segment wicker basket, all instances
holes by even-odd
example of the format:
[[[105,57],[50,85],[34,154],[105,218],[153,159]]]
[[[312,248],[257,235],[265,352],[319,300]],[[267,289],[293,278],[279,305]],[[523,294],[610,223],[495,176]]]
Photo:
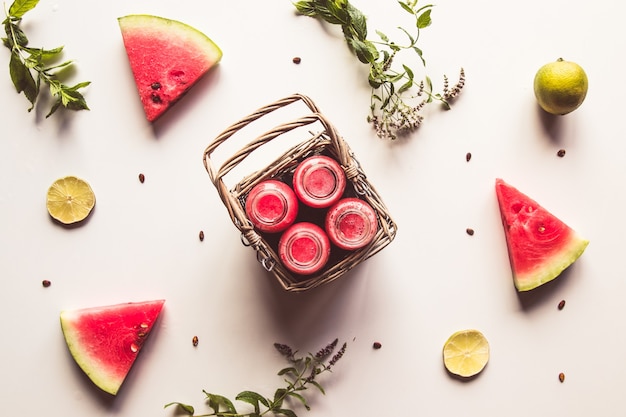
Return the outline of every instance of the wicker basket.
[[[347,144],[339,135],[331,123],[324,117],[310,98],[300,94],[295,94],[263,107],[232,125],[216,137],[204,151],[204,165],[220,197],[227,209],[233,223],[241,233],[242,242],[256,251],[257,258],[264,268],[275,276],[285,290],[297,292],[307,290],[332,281],[340,277],[357,265],[381,250],[394,239],[397,228],[376,190],[368,181],[365,174]],[[305,158],[319,154],[325,154],[332,157],[340,163],[346,175],[348,185],[346,191],[368,202],[378,215],[379,229],[374,239],[367,247],[344,253],[333,247],[333,254],[326,267],[316,274],[304,276],[294,275],[283,266],[277,253],[277,244],[272,237],[255,230],[244,209],[247,195],[256,184],[271,178],[280,178],[292,174],[297,164]],[[226,185],[223,178],[228,173],[252,152],[272,140],[287,132],[319,121],[325,130],[318,133],[306,132],[308,138],[287,151],[268,166],[243,178],[240,182],[230,189]],[[257,137],[217,167],[211,159],[212,153],[224,142],[250,123],[272,112],[297,101],[303,101],[312,113],[275,127]]]

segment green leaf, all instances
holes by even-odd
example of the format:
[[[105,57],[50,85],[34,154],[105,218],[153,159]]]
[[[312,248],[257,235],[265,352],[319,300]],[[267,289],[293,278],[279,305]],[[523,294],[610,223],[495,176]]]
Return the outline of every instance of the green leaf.
[[[413,47],[416,43],[416,39],[405,29],[401,27],[397,28],[399,29],[406,34],[406,35],[409,39],[411,47],[412,45]]]
[[[311,2],[314,10],[313,14],[309,14],[309,16],[314,17],[320,18],[329,23],[343,25],[348,23],[348,17],[346,12],[337,4],[332,0],[321,1],[317,1]]]
[[[313,360],[313,358],[312,354],[309,354],[305,359],[305,364],[304,362],[305,369],[308,368]]]
[[[76,91],[72,92],[62,89],[60,94],[61,100],[61,104],[63,104],[63,107],[69,107],[71,103],[73,103],[78,100],[78,96],[80,93]]]
[[[408,67],[408,66],[404,64],[402,65],[408,78],[412,81],[414,78],[414,74],[410,67]]]
[[[297,417],[296,413],[293,411],[289,409],[277,409],[273,411],[275,412],[273,413],[278,414],[284,415],[288,417]]]
[[[60,82],[56,80],[49,80],[48,82],[50,93],[52,96],[56,96],[60,95],[62,88],[62,86]]]
[[[325,2],[326,4],[326,9],[328,12],[329,16],[326,17],[329,23],[340,24],[349,24],[350,20],[350,14],[348,10],[348,5],[346,1],[338,0],[329,0]],[[326,10],[323,8],[318,9],[322,12]]]
[[[309,14],[310,12],[315,11],[315,6],[314,8],[310,1],[302,0],[301,0],[293,3],[292,3],[298,12],[299,13],[305,14]]]
[[[379,56],[377,51],[375,47],[371,42],[367,41],[363,41],[356,39],[349,39],[348,43],[354,52],[357,57],[361,62],[366,64],[375,61]]]
[[[66,107],[72,102],[76,100],[74,96],[63,89],[61,90],[60,91],[60,96],[62,103],[63,106]]]
[[[28,110],[32,110],[36,100],[39,90],[37,85],[30,71],[22,61],[18,53],[12,51],[9,66],[11,79],[18,93],[23,92],[26,97],[31,103],[33,106]]]
[[[17,45],[21,47],[26,46],[29,42],[27,37],[23,31],[17,24],[11,23],[10,26],[10,31],[6,34],[10,35],[13,40],[12,45]]]
[[[397,91],[398,94],[401,94],[410,89],[413,85],[413,80],[409,80],[400,87]]]
[[[280,371],[276,374],[280,376],[288,374],[288,375],[292,375],[296,377],[297,377],[298,373],[296,368],[294,367],[288,367],[280,370]]]
[[[426,64],[426,62],[424,58],[423,57],[423,53],[421,49],[415,46],[412,49],[415,51],[420,58],[424,67]]]
[[[304,15],[314,17],[316,13],[316,9],[312,1],[306,1],[302,0],[304,1],[299,1],[295,3],[293,3],[298,12]]]
[[[398,73],[393,76],[389,76],[387,79],[387,81],[391,83],[395,83],[401,80],[405,77],[405,73]]]
[[[398,1],[399,5],[406,11],[411,14],[414,14],[414,12],[413,8],[406,3],[401,1]]]
[[[63,50],[65,46],[61,46],[53,49],[33,48],[25,47],[24,50],[28,52],[32,55],[37,55],[43,60],[49,60],[57,57]]]
[[[52,70],[61,70],[66,68],[72,65],[73,63],[73,61],[69,60],[62,62],[62,63],[51,66],[48,67],[43,70],[44,72],[48,72]]]
[[[429,76],[425,76],[425,86],[426,90],[429,94],[429,96],[427,100],[428,103],[432,102],[432,95],[429,93],[432,93],[433,89],[432,88],[432,81]]]
[[[290,397],[298,399],[302,404],[305,408],[306,410],[310,410],[310,407],[307,402],[305,398],[301,395],[295,392],[291,391],[287,393]]]
[[[382,61],[383,64],[388,62],[390,60],[391,56],[391,55],[387,50],[383,50],[382,53],[383,54]]]
[[[91,84],[92,83],[88,81],[86,82],[81,82],[75,85],[70,87],[66,87],[66,90],[71,91],[75,91],[81,88],[83,88]]]
[[[223,406],[227,412],[236,414],[237,413],[236,409],[231,401],[227,398],[223,396],[215,394],[207,393],[209,392],[204,391],[208,401],[209,407],[213,409],[215,413],[219,413]]]
[[[53,105],[52,105],[50,110],[46,116],[46,118],[50,117],[52,115],[61,107],[62,103],[62,102],[61,98],[58,98]]]
[[[314,380],[310,380],[309,383],[314,386],[324,395],[325,395],[325,391],[321,385],[316,381]],[[375,95],[373,97],[377,99],[378,101],[382,101],[379,96]]]
[[[418,29],[422,29],[427,27],[432,23],[431,14],[431,10],[429,9],[420,14],[417,20],[417,25]]]
[[[378,30],[375,30],[375,32],[383,42],[389,42],[389,39],[387,35],[382,32]]]
[[[428,92],[432,92],[432,81],[430,77],[429,76],[425,76],[426,88]]]
[[[260,408],[259,403],[264,405],[266,408],[270,408],[270,403],[266,398],[259,394],[255,392],[251,391],[243,391],[237,395],[235,399],[241,401],[248,403],[254,406],[255,411],[257,414],[260,412]]]
[[[279,388],[275,391],[274,396],[273,403],[273,407],[281,407],[285,396],[286,396],[287,392],[287,390],[283,388]]]
[[[379,88],[381,86],[382,82],[381,82],[377,79],[375,79],[370,76],[368,79],[368,82],[371,87],[375,89]]]
[[[36,69],[36,67],[40,67],[41,65],[41,54],[37,53],[28,56],[24,61],[25,66],[29,68],[37,70]]]
[[[177,406],[181,409],[186,413],[192,416],[195,412],[194,407],[190,405],[178,402],[172,402],[167,404],[163,407],[166,408],[172,406]]]
[[[389,82],[384,84],[388,86],[389,89],[388,94],[388,95],[381,105],[381,108],[383,108],[387,107],[391,99],[395,92],[395,87],[393,83]]]
[[[428,9],[431,9],[435,6],[432,4],[428,4],[421,7],[415,11],[415,15],[419,15],[422,12]]]
[[[367,27],[366,18],[361,11],[349,4],[347,8],[348,15],[350,19],[351,25],[356,33],[359,39],[364,40],[367,38]]]
[[[63,106],[71,110],[89,110],[86,101],[81,93],[75,90],[69,89],[65,85],[61,93],[61,97]]]
[[[9,9],[9,15],[14,18],[21,19],[23,15],[34,8],[39,2],[39,0],[15,0],[12,4]]]

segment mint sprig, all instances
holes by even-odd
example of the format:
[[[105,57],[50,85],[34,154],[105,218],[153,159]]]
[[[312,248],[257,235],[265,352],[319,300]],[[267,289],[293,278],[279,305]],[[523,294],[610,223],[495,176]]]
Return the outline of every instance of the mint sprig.
[[[18,94],[22,92],[31,104],[30,111],[34,108],[40,93],[42,83],[47,85],[50,93],[55,99],[46,117],[50,116],[61,106],[73,110],[89,110],[85,99],[79,90],[89,85],[91,82],[81,82],[72,86],[65,85],[57,77],[61,71],[68,68],[74,63],[70,60],[55,64],[63,50],[63,46],[50,49],[28,47],[28,38],[20,26],[23,16],[38,5],[39,0],[15,0],[5,13],[6,19],[2,22],[7,36],[2,38],[3,43],[11,52],[9,64],[10,76]]]
[[[395,65],[399,53],[406,52],[413,53],[423,70],[426,65],[422,50],[417,46],[421,31],[431,25],[432,4],[418,5],[418,0],[398,1],[398,5],[406,12],[412,15],[415,24],[409,29],[397,27],[405,39],[402,43],[393,40],[383,32],[376,30],[377,40],[368,39],[367,19],[364,14],[347,0],[302,0],[293,3],[298,12],[306,16],[320,19],[330,24],[341,26],[344,37],[350,49],[360,62],[369,65],[368,82],[372,90],[368,120],[373,126],[378,136],[394,140],[411,132],[421,125],[424,118],[421,113],[424,106],[432,102],[440,102],[446,109],[450,109],[450,101],[459,94],[465,83],[464,69],[460,69],[459,80],[454,86],[450,86],[447,76],[443,76],[443,90],[440,94],[433,91],[432,81],[428,75],[424,75],[422,80],[418,81],[415,70],[411,65],[403,63]]]
[[[319,381],[319,374],[330,372],[339,359],[344,355],[347,346],[346,342],[335,352],[338,340],[336,339],[314,354],[310,353],[304,356],[297,356],[297,352],[287,345],[278,343],[273,344],[277,351],[287,359],[290,365],[278,371],[278,375],[283,377],[285,385],[277,388],[272,396],[264,396],[254,391],[243,391],[236,395],[235,400],[245,403],[249,410],[245,411],[238,411],[233,401],[222,395],[204,392],[208,406],[212,409],[212,413],[195,415],[195,408],[191,405],[178,402],[172,402],[165,405],[165,408],[176,405],[183,413],[196,417],[259,417],[269,415],[280,415],[288,417],[298,417],[291,404],[292,401],[302,406],[308,411],[310,407],[304,392],[312,386],[325,395],[324,389]]]

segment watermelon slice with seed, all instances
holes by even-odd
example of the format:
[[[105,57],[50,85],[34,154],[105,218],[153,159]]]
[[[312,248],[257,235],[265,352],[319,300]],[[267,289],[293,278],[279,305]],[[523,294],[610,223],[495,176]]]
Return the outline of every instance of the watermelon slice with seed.
[[[165,300],[148,301],[62,311],[60,317],[63,334],[71,355],[80,367],[93,382],[98,387],[109,394],[116,395],[135,361],[162,310]]]
[[[513,275],[514,284],[518,291],[526,291],[531,290],[558,277],[561,273],[580,257],[588,245],[589,241],[583,238],[574,230],[535,201],[501,179],[496,179],[496,193],[508,249],[508,253]]]
[[[222,51],[209,37],[191,26],[177,21],[156,16],[139,14],[117,18],[130,65],[147,119],[151,122],[156,120],[175,103],[215,65],[221,60]]]

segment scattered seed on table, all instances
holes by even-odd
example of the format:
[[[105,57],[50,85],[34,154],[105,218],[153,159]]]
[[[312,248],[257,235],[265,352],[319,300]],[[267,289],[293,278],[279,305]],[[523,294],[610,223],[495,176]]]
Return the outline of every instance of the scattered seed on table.
[[[293,63],[296,64],[300,64],[301,62],[301,58],[299,57],[294,57],[292,60]]]
[[[201,230],[199,233],[199,240],[202,241],[204,240],[204,232]]]
[[[374,342],[373,344],[373,348],[376,349],[380,349],[382,346],[383,345],[379,342]]]
[[[474,230],[471,228],[467,228],[466,231],[467,234],[471,236],[475,235],[474,234]]]
[[[562,157],[564,157],[566,153],[565,149],[561,149],[557,152],[557,156]]]
[[[558,309],[561,310],[564,308],[566,302],[564,301],[566,300],[561,300],[558,305]]]
[[[565,377],[564,373],[560,372],[562,373],[559,373],[558,377],[560,382],[563,383],[565,379]]]
[[[473,155],[469,152],[467,152],[466,157],[466,161],[469,162],[471,160],[472,156]]]
[[[192,341],[193,347],[198,346],[199,340],[197,336],[193,336]]]
[[[142,173],[141,172],[138,176],[140,183],[144,183],[145,179],[145,175]]]
[[[51,286],[51,281],[50,281],[46,279],[42,281],[42,282],[43,287],[47,287],[46,288]]]

